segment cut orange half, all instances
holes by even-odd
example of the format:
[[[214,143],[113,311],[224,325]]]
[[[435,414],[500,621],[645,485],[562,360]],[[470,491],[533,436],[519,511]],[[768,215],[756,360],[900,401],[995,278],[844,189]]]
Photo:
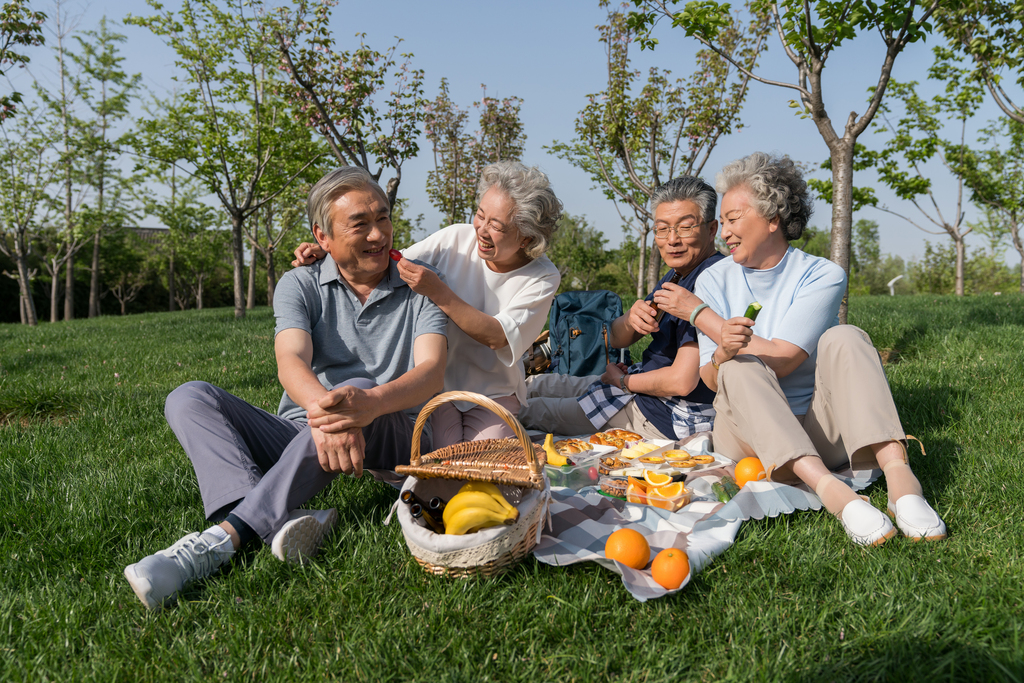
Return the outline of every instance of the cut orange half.
[[[660,487],[672,483],[672,476],[669,474],[660,473],[652,470],[644,470],[644,480],[650,487]]]

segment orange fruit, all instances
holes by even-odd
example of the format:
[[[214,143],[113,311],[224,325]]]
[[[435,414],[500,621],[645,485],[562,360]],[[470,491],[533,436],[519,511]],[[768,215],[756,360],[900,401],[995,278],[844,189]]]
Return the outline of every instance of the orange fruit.
[[[687,555],[682,549],[674,548],[669,548],[658,553],[651,566],[652,577],[658,584],[669,590],[679,588],[690,572],[690,567]]]
[[[690,502],[690,497],[686,494],[686,490],[683,482],[676,482],[674,483],[660,487],[648,492],[648,504],[657,507],[671,511],[675,511],[679,509]]]
[[[628,477],[627,481],[626,494],[627,501],[632,503],[647,504],[647,495],[648,486],[645,481],[636,479],[632,477]]]
[[[751,456],[742,459],[735,465],[735,479],[737,484],[741,489],[748,481],[757,481],[766,479],[766,472],[760,460],[757,457]]]
[[[641,569],[645,568],[650,557],[650,547],[645,537],[634,529],[623,528],[617,530],[611,534],[606,542],[605,551],[606,558],[618,561],[634,569]]]
[[[672,475],[657,472],[653,470],[644,470],[644,480],[650,487],[657,487],[664,486],[672,482]]]

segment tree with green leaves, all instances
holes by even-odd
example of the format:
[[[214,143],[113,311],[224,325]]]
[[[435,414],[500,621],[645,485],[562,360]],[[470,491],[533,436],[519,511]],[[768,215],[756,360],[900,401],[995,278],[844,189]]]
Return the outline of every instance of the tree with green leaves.
[[[852,0],[840,3],[787,0],[780,2],[752,0],[747,5],[753,17],[765,17],[780,39],[782,48],[797,70],[795,82],[780,81],[755,72],[724,41],[723,37],[736,23],[729,4],[711,0],[696,0],[675,11],[676,0],[632,0],[639,9],[630,15],[630,24],[641,33],[639,38],[644,47],[654,48],[657,42],[650,34],[658,20],[664,19],[721,56],[753,80],[792,91],[799,97],[789,104],[813,122],[830,151],[832,175],[832,220],[831,259],[849,273],[853,202],[854,148],[860,135],[868,128],[885,95],[895,60],[907,45],[923,40],[931,29],[931,20],[940,0],[909,1],[891,0]],[[844,44],[867,32],[877,32],[884,45],[884,52],[879,51],[878,75],[871,98],[863,114],[850,112],[841,131],[837,131],[827,110],[824,95],[824,69],[831,54]],[[839,313],[841,321],[846,322],[847,303],[845,298]],[[843,88],[854,87],[844,82]]]
[[[32,282],[35,276],[35,269],[31,267],[29,259],[33,236],[47,220],[53,205],[48,200],[52,181],[59,167],[50,156],[52,142],[55,131],[47,126],[50,122],[37,116],[38,112],[34,108],[26,107],[12,125],[8,124],[0,127],[3,144],[0,148],[0,250],[15,262],[16,270],[14,276],[19,286],[21,318],[27,324],[36,326],[38,319],[32,293]]]
[[[273,47],[267,44],[261,25],[242,0],[233,0],[226,10],[211,0],[183,0],[178,13],[166,10],[155,0],[146,0],[159,13],[149,17],[128,16],[125,22],[146,27],[167,41],[177,54],[176,64],[184,73],[185,88],[178,95],[178,102],[163,102],[161,116],[139,120],[139,149],[147,156],[162,162],[180,165],[202,181],[207,190],[217,197],[230,222],[235,316],[244,318],[244,222],[296,180],[318,159],[322,152],[283,97]],[[286,181],[271,185],[265,180],[270,166],[280,171]]]
[[[986,88],[993,100],[1006,116],[1024,125],[1024,103],[1011,97],[1012,87],[1005,84],[1012,80],[1017,89],[1024,88],[1024,30],[1024,4],[1017,0],[960,0],[942,5],[936,13],[937,27],[948,40],[950,47],[972,63],[969,75],[972,81]]]
[[[299,110],[302,122],[317,131],[325,140],[339,164],[363,167],[379,182],[386,168],[394,175],[383,185],[391,204],[395,205],[404,162],[417,155],[420,129],[424,114],[423,71],[411,68],[413,54],[397,54],[398,43],[382,53],[362,43],[354,50],[337,50],[333,32],[329,25],[331,12],[338,0],[295,0],[290,6],[266,13],[263,25],[267,43],[277,47],[281,69],[288,75],[292,87],[289,92]]]
[[[691,76],[673,80],[670,71],[652,68],[643,82],[640,72],[630,67],[629,44],[642,37],[627,15],[617,10],[610,10],[607,23],[597,28],[607,56],[607,85],[604,91],[591,95],[576,122],[576,138],[569,143],[555,141],[550,148],[558,156],[586,172],[614,204],[625,222],[633,227],[641,251],[636,283],[636,296],[642,297],[655,286],[661,275],[660,253],[653,244],[648,252],[648,238],[653,218],[648,201],[655,188],[677,175],[699,175],[721,137],[740,127],[739,114],[747,93],[750,77],[734,68],[730,62],[710,50],[700,50]],[[722,31],[720,37],[748,72],[754,68],[767,36],[763,23],[753,22],[747,28],[736,25]]]
[[[26,0],[5,0],[0,8],[0,77],[5,77],[14,66],[23,66],[29,62],[29,57],[21,51],[22,48],[42,45],[44,41],[42,27],[47,18],[44,13],[30,9]],[[0,95],[0,126],[7,119],[15,115],[18,106],[22,101],[22,94],[16,90],[10,93]]]
[[[86,31],[76,38],[81,52],[68,54],[81,71],[71,82],[80,100],[91,112],[91,118],[80,124],[84,182],[92,191],[94,201],[83,210],[84,235],[92,241],[91,271],[88,317],[94,317],[100,314],[100,251],[103,238],[107,231],[123,224],[130,214],[128,203],[131,187],[137,183],[137,179],[125,178],[115,164],[129,136],[125,133],[116,134],[116,127],[128,116],[129,106],[139,86],[141,74],[129,75],[123,69],[124,57],[119,54],[117,46],[125,41],[125,36],[110,30],[106,17],[102,17],[97,30]]]
[[[152,269],[156,261],[153,257],[152,249],[141,241],[133,230],[122,227],[113,227],[104,235],[103,272],[103,280],[107,290],[118,302],[121,316],[127,313],[127,305],[137,298],[150,279]]]
[[[520,116],[521,98],[511,97],[501,100],[487,97],[485,85],[482,101],[473,104],[479,113],[479,129],[475,134],[468,131],[470,110],[461,109],[450,97],[447,78],[442,78],[439,93],[435,100],[425,105],[424,133],[432,146],[435,169],[428,171],[426,189],[429,200],[443,215],[441,227],[469,221],[476,208],[476,185],[484,166],[503,160],[519,160],[523,152],[526,138]]]
[[[75,257],[86,242],[78,212],[86,197],[83,168],[83,122],[76,113],[79,95],[74,86],[77,76],[71,69],[73,63],[66,44],[77,20],[69,16],[63,0],[56,0],[52,26],[55,42],[53,50],[57,68],[57,82],[54,87],[48,87],[39,82],[34,84],[37,95],[57,123],[58,134],[53,144],[58,156],[60,188],[58,197],[53,198],[60,205],[61,221],[60,229],[47,229],[45,243],[48,249],[45,268],[51,272],[51,323],[59,319],[56,303],[60,292],[59,278],[62,268],[64,275],[64,320],[74,319]]]
[[[1008,118],[1001,118],[981,131],[980,143],[984,146],[968,157],[965,166],[965,182],[972,192],[972,198],[986,210],[986,225],[1001,226],[1000,232],[1010,237],[1011,243],[1021,258],[1020,274],[1021,278],[1020,291],[1024,294],[1024,242],[1022,238],[1022,223],[1024,219],[1024,123]]]
[[[607,240],[601,231],[589,224],[585,216],[573,216],[565,212],[560,219],[547,255],[560,272],[561,282],[559,293],[570,290],[589,290],[594,287],[601,271],[610,258],[605,247]]]
[[[879,152],[868,152],[869,161],[876,167],[880,180],[895,191],[897,197],[911,203],[920,215],[939,230],[931,230],[903,213],[883,205],[876,208],[901,218],[920,230],[933,235],[947,234],[953,241],[955,256],[955,294],[964,295],[965,238],[973,229],[965,223],[964,191],[965,165],[971,153],[965,142],[968,122],[981,103],[983,94],[980,87],[966,80],[962,69],[955,68],[942,58],[942,49],[937,49],[939,60],[929,73],[932,78],[946,82],[945,92],[928,101],[917,94],[917,82],[904,83],[889,81],[890,99],[880,105],[876,130],[888,136],[886,144]],[[925,166],[932,160],[939,161],[955,179],[957,190],[954,204],[935,194],[932,182],[932,172]],[[950,140],[943,136],[948,121],[955,124],[958,139]],[[899,104],[899,112],[890,102]]]

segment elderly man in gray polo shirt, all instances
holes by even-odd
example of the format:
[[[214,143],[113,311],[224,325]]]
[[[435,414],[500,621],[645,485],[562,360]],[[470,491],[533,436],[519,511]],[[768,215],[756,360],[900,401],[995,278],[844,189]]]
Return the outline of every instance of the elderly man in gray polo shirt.
[[[188,534],[170,547],[125,568],[124,575],[143,604],[152,609],[172,601],[187,583],[214,574],[245,543],[260,537],[280,560],[299,562],[313,555],[337,518],[336,510],[306,511],[297,509],[341,473],[360,477],[364,469],[388,471],[408,462],[414,421],[420,407],[443,387],[447,348],[446,337],[447,317],[434,303],[409,289],[387,254],[393,242],[389,203],[385,194],[366,170],[349,167],[330,172],[314,186],[307,201],[310,224],[318,243],[331,255],[312,267],[295,269],[282,277],[274,297],[278,375],[284,390],[277,416],[267,413],[206,382],[191,382],[177,388],[166,400],[165,416],[195,468],[207,518],[215,524],[204,532]],[[429,433],[424,433],[423,448],[429,450]]]

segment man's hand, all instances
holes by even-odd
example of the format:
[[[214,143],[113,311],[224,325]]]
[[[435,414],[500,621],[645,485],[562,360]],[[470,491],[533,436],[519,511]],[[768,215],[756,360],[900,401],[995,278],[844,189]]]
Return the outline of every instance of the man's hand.
[[[654,302],[658,304],[659,309],[684,321],[688,320],[694,309],[703,302],[698,297],[688,290],[672,282],[665,282],[660,289],[656,290],[653,295]]]
[[[609,363],[600,378],[602,382],[616,387],[620,387],[620,380],[623,375],[627,374],[628,367],[622,363]]]
[[[717,361],[719,365],[735,357],[750,341],[753,335],[752,328],[755,322],[745,317],[736,317],[723,322],[721,335],[722,339],[716,352],[717,356],[713,356]]]
[[[638,299],[631,307],[628,316],[628,324],[638,333],[643,336],[651,334],[659,330],[659,325],[655,319],[656,312],[646,301]]]
[[[326,393],[307,412],[308,425],[316,431],[335,434],[354,429],[358,430],[368,425],[383,413],[379,397],[374,393],[351,386],[342,386]]]
[[[441,280],[433,270],[415,263],[402,257],[397,266],[400,277],[406,282],[413,291],[430,299],[437,305],[440,298],[450,290]]]
[[[311,428],[312,436],[317,449],[318,459],[324,471],[331,472],[349,474],[355,477],[361,477],[365,451],[365,441],[361,429],[352,429],[337,433],[325,433],[316,428]]]
[[[302,242],[295,250],[294,254],[296,258],[291,263],[292,267],[308,266],[325,257],[327,253],[318,244]]]

